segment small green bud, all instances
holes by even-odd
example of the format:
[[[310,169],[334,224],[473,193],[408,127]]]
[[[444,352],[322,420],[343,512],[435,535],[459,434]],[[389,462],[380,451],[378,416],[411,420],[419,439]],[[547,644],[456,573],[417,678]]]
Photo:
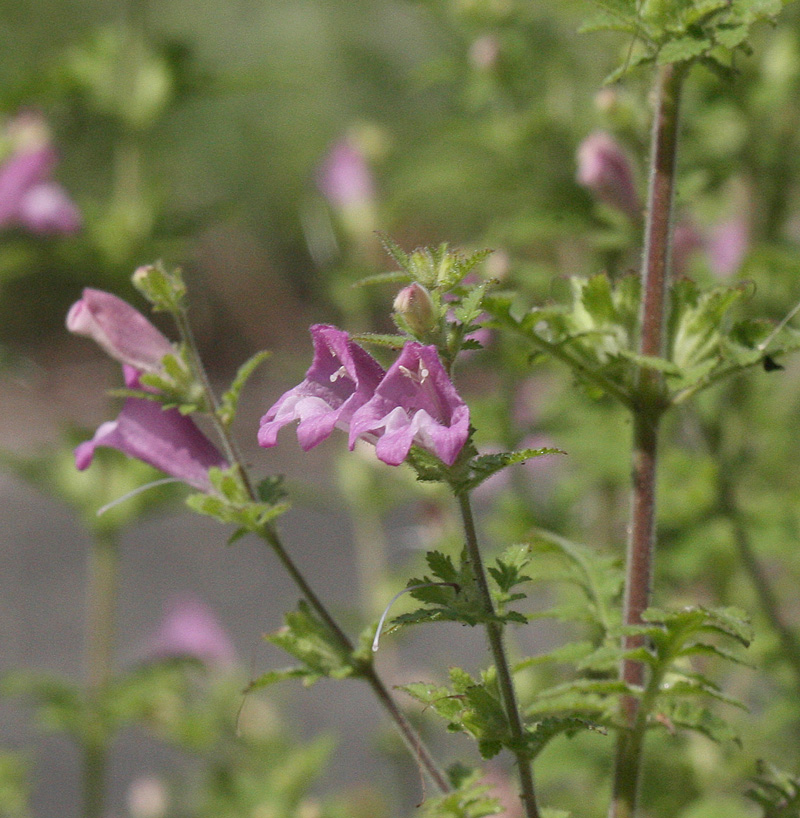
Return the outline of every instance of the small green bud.
[[[431,332],[437,325],[437,312],[430,294],[423,286],[415,282],[401,290],[396,297],[393,306],[395,313],[402,318],[412,332],[418,336],[424,336]]]
[[[134,273],[132,277],[132,283],[152,305],[155,311],[166,311],[174,314],[182,309],[186,295],[186,287],[179,267],[168,272],[160,262],[150,265],[141,266]]]

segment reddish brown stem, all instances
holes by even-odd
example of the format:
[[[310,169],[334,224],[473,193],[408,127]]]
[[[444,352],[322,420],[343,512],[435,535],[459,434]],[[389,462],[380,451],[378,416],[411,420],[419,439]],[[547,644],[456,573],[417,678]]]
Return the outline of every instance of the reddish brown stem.
[[[657,79],[657,96],[651,147],[651,172],[643,259],[639,349],[641,356],[663,356],[669,283],[671,226],[678,133],[679,99],[684,70],[681,66],[668,65],[660,68]],[[654,368],[641,367],[632,405],[633,417],[632,496],[626,576],[624,622],[627,626],[641,624],[643,612],[650,604],[655,536],[656,480],[659,421],[668,405],[661,372]],[[639,712],[639,699],[632,695],[622,698],[622,725],[617,744],[612,802],[609,814],[612,818],[631,818],[635,816],[646,715]],[[620,677],[631,686],[643,688],[645,680],[645,665],[632,659],[624,659]],[[624,638],[623,648],[633,650],[642,647],[645,641],[638,635],[630,635]]]

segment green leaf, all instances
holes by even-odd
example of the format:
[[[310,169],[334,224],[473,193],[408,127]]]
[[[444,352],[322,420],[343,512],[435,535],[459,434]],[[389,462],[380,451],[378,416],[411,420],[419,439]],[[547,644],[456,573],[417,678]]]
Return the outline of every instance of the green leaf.
[[[605,728],[590,721],[572,716],[554,717],[542,719],[526,730],[526,754],[531,761],[536,758],[552,739],[562,735],[571,737],[580,731],[587,730],[605,733]]]
[[[283,649],[301,662],[300,667],[268,674],[264,684],[269,684],[282,678],[302,677],[304,685],[309,686],[325,676],[338,679],[363,675],[363,659],[357,659],[334,632],[314,613],[306,602],[300,601],[297,610],[286,614],[284,627],[265,637],[267,641]]]
[[[697,37],[690,35],[674,39],[667,42],[659,49],[657,61],[660,65],[688,61],[708,51],[713,45],[711,38]]]
[[[286,502],[254,502],[250,499],[241,479],[238,468],[234,466],[226,470],[214,468],[209,470],[209,477],[216,494],[194,494],[187,497],[186,502],[189,507],[198,513],[215,518],[221,523],[237,525],[237,530],[231,538],[231,543],[247,532],[261,533],[268,523],[287,511],[291,505]],[[281,496],[279,487],[272,483],[275,501]]]
[[[758,763],[758,775],[753,782],[753,786],[744,794],[749,798],[759,804],[762,810],[763,818],[796,818],[800,813],[800,777],[787,772],[761,759]]]
[[[673,725],[682,727],[704,735],[716,743],[732,742],[741,746],[740,738],[734,729],[724,720],[706,708],[684,700],[679,703],[667,716],[669,722]]]
[[[442,796],[426,798],[421,806],[423,818],[485,818],[489,816],[500,814],[500,806],[498,800],[490,795],[490,787],[483,780],[481,771],[476,771],[466,774],[458,769],[457,776],[457,783],[452,791]],[[451,779],[456,777],[451,771]]]
[[[490,668],[482,673],[478,681],[461,668],[453,667],[450,671],[450,688],[420,682],[399,687],[418,701],[430,707],[439,715],[448,721],[448,730],[468,733],[477,741],[479,750],[483,758],[492,758],[504,747],[512,747],[514,743],[497,686],[494,668]]]
[[[235,418],[242,389],[255,371],[270,355],[270,351],[261,351],[254,355],[238,368],[236,376],[230,387],[222,396],[218,413],[219,420],[225,427],[230,426]]]
[[[470,459],[468,467],[468,478],[458,481],[457,488],[461,491],[471,491],[490,477],[509,466],[525,462],[530,459],[541,456],[555,454],[567,454],[562,450],[554,448],[543,447],[538,449],[527,449],[515,451],[480,455]]]

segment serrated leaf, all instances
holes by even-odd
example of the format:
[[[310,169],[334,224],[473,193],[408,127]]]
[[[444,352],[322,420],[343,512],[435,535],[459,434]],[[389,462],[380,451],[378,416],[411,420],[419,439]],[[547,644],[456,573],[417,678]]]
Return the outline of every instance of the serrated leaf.
[[[402,348],[405,343],[409,340],[407,336],[396,334],[360,333],[351,336],[354,341],[360,344],[371,344],[395,350]]]
[[[267,641],[283,649],[302,663],[300,667],[293,669],[286,678],[302,676],[304,685],[309,686],[325,676],[338,679],[361,675],[363,669],[350,650],[311,609],[306,602],[300,601],[297,610],[288,612],[285,616],[285,625],[277,631],[264,637]]]
[[[683,700],[674,709],[668,713],[668,720],[674,725],[700,733],[717,743],[732,742],[740,746],[741,742],[735,730],[725,721],[706,708],[697,705]]]
[[[579,731],[588,730],[605,732],[604,728],[587,720],[572,716],[558,717],[557,716],[546,718],[527,728],[525,737],[526,753],[530,760],[534,760],[553,738],[563,735],[570,737]]]
[[[661,65],[689,61],[709,50],[713,44],[711,40],[707,38],[688,36],[684,36],[668,41],[658,50],[657,62]]]
[[[223,425],[230,426],[235,417],[241,392],[249,379],[260,365],[272,354],[265,350],[255,354],[239,367],[236,375],[228,390],[222,396],[218,412],[218,416]]]
[[[544,447],[537,449],[527,449],[515,451],[480,455],[471,459],[468,468],[468,478],[458,483],[458,488],[463,491],[471,491],[490,477],[508,466],[519,464],[536,457],[554,454],[567,454],[562,450],[550,447]]]
[[[354,288],[366,286],[392,283],[390,284],[404,283],[412,281],[411,275],[404,271],[393,271],[366,276],[351,284]]]

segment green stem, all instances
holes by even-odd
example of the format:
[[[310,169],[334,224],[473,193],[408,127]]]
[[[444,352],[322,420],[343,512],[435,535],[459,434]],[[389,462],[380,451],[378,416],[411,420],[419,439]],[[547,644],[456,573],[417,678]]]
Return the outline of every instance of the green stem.
[[[384,708],[394,721],[407,747],[440,791],[445,794],[451,790],[446,776],[439,768],[421,738],[399,708],[372,664],[364,663],[360,669],[361,676],[368,683]],[[277,532],[269,526],[265,526],[261,534],[269,545],[308,603],[327,626],[344,651],[349,655],[354,654],[354,646],[308,583],[286,550]]]
[[[666,305],[669,287],[671,227],[679,121],[679,99],[685,68],[667,64],[659,69],[651,151],[651,171],[643,258],[639,353],[644,356],[662,356],[666,331]],[[632,494],[623,621],[627,626],[641,624],[643,611],[650,605],[653,564],[656,540],[655,529],[657,452],[660,420],[668,405],[662,375],[658,370],[640,367],[633,408]],[[617,740],[612,798],[609,813],[610,818],[632,818],[636,813],[644,735],[644,713],[640,715],[639,700],[633,696],[624,696],[621,703],[623,725]],[[641,662],[625,658],[620,671],[621,680],[640,689],[645,686],[645,667]],[[623,649],[634,650],[643,646],[645,640],[639,635],[630,635],[623,639]]]
[[[527,818],[540,818],[536,801],[531,762],[529,756],[524,750],[525,733],[503,640],[503,628],[497,619],[480,551],[469,495],[461,492],[457,496],[465,534],[466,552],[487,619],[486,627],[488,640],[496,669],[499,688],[514,744],[518,747],[514,752],[517,761],[521,788],[520,798],[524,806]]]
[[[89,698],[94,710],[83,750],[83,792],[84,804],[83,815],[87,818],[100,818],[104,811],[108,742],[105,728],[97,711],[113,674],[113,663],[116,627],[116,616],[118,585],[118,553],[116,538],[109,534],[96,534],[89,556],[89,578],[87,592],[86,654],[86,681]]]
[[[197,376],[203,389],[212,420],[219,435],[230,463],[237,468],[248,497],[253,502],[259,501],[237,444],[228,427],[219,417],[219,404],[198,351],[186,310],[182,309],[174,314],[181,336],[189,351],[193,370]],[[446,776],[439,768],[419,735],[400,710],[372,664],[363,663],[359,670],[361,675],[367,682],[384,708],[393,720],[409,750],[439,790],[445,794],[451,789]],[[269,545],[307,602],[325,624],[345,652],[352,657],[354,646],[307,581],[288,553],[276,530],[268,525],[264,525],[259,533]]]

